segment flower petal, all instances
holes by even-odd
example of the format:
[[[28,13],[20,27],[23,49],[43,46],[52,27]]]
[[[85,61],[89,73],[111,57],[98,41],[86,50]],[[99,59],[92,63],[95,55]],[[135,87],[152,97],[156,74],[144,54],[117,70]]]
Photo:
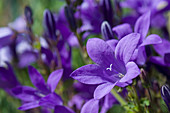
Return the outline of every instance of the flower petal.
[[[103,74],[103,70],[100,66],[93,64],[88,64],[90,65],[86,65],[79,68],[73,72],[72,72],[70,76],[75,79],[79,81],[80,82],[87,84],[99,84],[107,81],[102,78]]]
[[[100,85],[95,89],[94,94],[94,99],[100,99],[109,93],[116,84],[118,82],[113,83],[115,84],[111,83],[107,82],[108,83],[104,83]]]
[[[150,24],[150,16],[151,12],[150,11],[146,13],[139,17],[135,24],[134,31],[136,33],[140,33],[141,35],[140,43],[141,42],[142,42],[146,36],[148,32]]]
[[[121,82],[127,82],[138,76],[140,74],[140,70],[137,65],[133,62],[128,62],[126,66],[127,70],[127,72],[125,76],[119,81]]]
[[[114,53],[112,49],[105,41],[98,38],[91,38],[93,39],[89,39],[87,43],[87,50],[88,54],[93,61],[98,64],[106,68],[107,67],[114,62]]]
[[[54,107],[56,108],[55,109],[54,113],[75,113],[73,110],[67,107],[58,105]]]
[[[12,89],[12,94],[16,97],[24,101],[29,101],[27,102],[38,100],[40,97],[36,95],[37,90],[31,87],[25,86],[19,86]]]
[[[99,109],[99,100],[95,99],[92,99],[90,100],[84,104],[84,105],[81,110],[81,113],[98,113]]]
[[[46,96],[40,99],[39,104],[42,106],[49,107],[47,108],[55,109],[53,108],[57,105],[63,105],[63,102],[60,96],[55,93],[50,93],[52,94],[49,94]]]
[[[170,53],[170,41],[165,39],[162,39],[162,43],[160,44],[153,45],[154,48],[156,52],[160,54],[162,56],[164,56],[165,53]]]
[[[41,91],[48,93],[49,91],[47,88],[44,78],[42,76],[34,67],[30,66],[28,68],[29,75],[31,80],[35,87],[36,87]]]
[[[21,68],[25,67],[36,61],[38,58],[38,53],[33,51],[27,51],[23,52],[20,56],[19,54],[19,61],[18,66]]]
[[[164,61],[165,63],[169,63],[170,65],[170,53],[166,53],[164,56]]]
[[[24,110],[22,111],[27,110],[38,107],[40,106],[38,101],[34,101],[32,102],[23,104],[23,105],[18,108],[20,110]]]
[[[140,38],[140,35],[137,33],[132,33],[128,35],[127,35],[120,40],[117,45],[115,50],[115,54],[116,58],[122,60],[120,61],[124,61],[125,64],[129,61],[137,46]]]
[[[146,54],[145,47],[143,46],[141,47],[139,47],[138,50],[138,55],[136,59],[136,63],[139,65],[144,65],[146,61],[147,55]]]
[[[124,24],[122,24],[114,27],[112,30],[116,35],[117,36],[119,40],[125,36],[133,32],[132,31],[132,30],[130,25],[126,23]]]
[[[144,46],[153,44],[157,44],[162,43],[162,39],[157,35],[156,34],[152,34],[148,36],[143,42],[140,46]]]
[[[114,39],[110,40],[106,41],[106,42],[113,50],[114,52],[116,47],[116,46],[118,42],[118,40]]]
[[[61,78],[63,74],[63,69],[58,69],[60,70],[57,70],[53,72],[49,75],[49,77],[47,81],[47,84],[51,90],[51,92],[54,92],[57,85]]]

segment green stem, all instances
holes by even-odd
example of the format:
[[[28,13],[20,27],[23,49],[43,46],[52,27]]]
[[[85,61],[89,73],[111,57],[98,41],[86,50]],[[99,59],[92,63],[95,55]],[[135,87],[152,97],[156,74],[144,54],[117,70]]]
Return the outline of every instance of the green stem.
[[[132,88],[135,98],[139,111],[139,113],[143,113],[141,108],[138,96],[135,86],[132,86]]]
[[[119,103],[123,106],[127,105],[126,101],[117,93],[115,89],[112,89],[111,93],[112,93],[115,98],[119,101]]]
[[[77,37],[79,44],[80,53],[82,57],[84,64],[86,64],[86,60],[85,53],[86,53],[83,48],[82,39],[80,35],[76,32],[75,33],[75,34]]]

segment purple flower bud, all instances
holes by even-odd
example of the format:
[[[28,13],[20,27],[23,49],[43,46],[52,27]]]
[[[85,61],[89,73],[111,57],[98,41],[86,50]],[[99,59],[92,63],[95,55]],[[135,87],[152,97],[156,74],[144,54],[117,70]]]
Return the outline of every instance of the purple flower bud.
[[[55,20],[53,15],[51,11],[47,9],[44,11],[44,18],[43,22],[45,31],[45,35],[50,38],[54,40],[56,40],[57,36],[56,35]]]
[[[113,23],[113,10],[111,0],[101,0],[102,11],[104,16],[104,20],[108,21],[108,22],[112,27]]]
[[[102,35],[105,40],[113,39],[114,38],[113,33],[111,27],[107,21],[104,21],[101,26],[101,31]]]
[[[170,89],[167,85],[163,85],[161,89],[161,95],[167,106],[170,112]]]
[[[26,5],[25,10],[24,12],[27,23],[31,25],[33,24],[33,20],[32,16],[33,14],[31,9],[28,5],[27,7]]]
[[[65,15],[69,24],[70,28],[73,32],[76,32],[77,27],[76,22],[72,8],[69,6],[65,6],[64,13],[65,11]]]

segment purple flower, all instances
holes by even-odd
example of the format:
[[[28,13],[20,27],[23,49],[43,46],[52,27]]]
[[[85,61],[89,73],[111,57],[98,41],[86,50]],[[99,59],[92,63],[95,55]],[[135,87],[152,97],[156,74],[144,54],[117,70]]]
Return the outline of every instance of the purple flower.
[[[161,95],[167,106],[170,112],[170,89],[167,85],[163,85],[161,89]]]
[[[145,47],[146,45],[157,44],[162,43],[162,39],[157,35],[156,34],[152,34],[148,36],[147,36],[150,24],[150,12],[148,12],[139,17],[135,24],[134,28],[134,32],[140,34],[140,39],[138,45],[137,43],[137,48],[131,58],[132,61],[136,60],[135,61],[136,63],[140,65],[144,65],[147,59]],[[122,24],[117,26],[112,29],[115,34],[117,35],[118,39],[120,39],[124,36],[125,36],[130,33],[132,32],[132,30],[129,24]]]
[[[64,41],[66,41],[69,45],[69,46],[73,47],[71,46],[78,46],[78,42],[77,38],[74,34],[69,28],[69,24],[66,18],[64,11],[64,7],[63,6],[60,10],[58,15],[56,16],[55,17],[56,25],[56,29],[60,31],[58,32],[60,32],[62,37]]]
[[[99,99],[108,94],[115,85],[122,87],[123,87],[131,83],[133,78],[134,78],[140,74],[140,71],[137,65],[133,62],[129,62],[130,59],[132,55],[136,48],[140,38],[140,35],[137,33],[132,33],[122,38],[118,43],[114,52],[113,50],[106,42],[102,40],[97,38],[89,39],[87,43],[87,50],[88,54],[90,57],[96,64],[90,64],[79,68],[73,72],[70,76],[79,81],[80,82],[87,84],[98,84],[98,87],[95,89],[94,94],[94,99]]]
[[[158,28],[163,27],[166,25],[166,21],[167,21],[163,13],[168,10],[170,9],[170,1],[168,0],[134,0],[136,1],[132,0],[125,0],[125,1],[121,3],[121,7],[125,8],[129,8],[132,9],[132,13],[123,19],[124,22],[131,22],[129,23],[135,22],[136,19],[140,16],[149,11],[151,11],[151,18],[152,16],[151,21],[152,19],[151,24],[151,25]]]
[[[37,89],[27,86],[19,86],[13,89],[12,91],[15,96],[23,101],[25,103],[20,107],[18,108],[21,110],[26,110],[37,107],[41,106],[54,109],[55,106],[58,105],[62,105],[63,103],[61,97],[54,92],[57,85],[62,76],[63,72],[63,69],[60,69],[55,71],[50,74],[48,79],[46,84],[45,81],[42,76],[36,69],[29,65],[28,70],[31,81],[36,88]]]
[[[83,23],[83,27],[86,27],[86,29],[92,31],[94,33],[100,33],[100,29],[103,19],[104,21],[102,13],[100,11],[100,7],[99,3],[98,5],[96,1],[92,0],[84,0],[82,4],[81,5],[80,7],[79,5],[79,10],[80,11],[76,12],[76,17],[81,19]]]
[[[162,66],[170,66],[170,41],[166,40],[167,39],[162,39],[162,43],[161,44],[157,44],[153,46],[155,50],[160,56],[152,56],[150,60],[152,62],[156,64],[158,64]]]
[[[116,104],[116,100],[113,95],[109,93],[109,94],[106,95],[102,100],[92,99],[91,99],[84,104],[81,110],[81,113],[99,113],[99,108],[101,105],[101,109],[100,113],[107,113],[108,110],[115,104]]]
[[[0,49],[10,44],[14,41],[14,38],[12,38],[13,33],[14,34],[12,30],[8,27],[4,27],[0,28],[0,43],[1,41],[0,45]]]
[[[68,105],[72,107],[75,105],[76,107],[76,109],[80,110],[82,107],[82,105],[85,101],[87,104],[89,100],[90,101],[93,97],[93,93],[95,90],[97,86],[98,85],[91,85],[83,84],[79,82],[75,84],[74,85],[76,92],[78,92],[77,94],[73,96],[73,98],[69,101]],[[113,106],[114,103],[116,103],[116,99],[114,98],[112,94],[108,93],[110,94],[108,94],[103,98],[100,100],[100,104],[96,105],[101,107],[101,112],[99,113],[106,113],[108,110],[109,109]],[[85,103],[84,106],[87,106]],[[83,109],[87,109],[85,108],[83,107]],[[86,113],[88,112],[83,112]],[[90,104],[89,106],[91,106]]]
[[[52,52],[48,46],[47,44],[45,48],[45,45],[42,44],[47,42],[44,40],[43,40],[43,38],[41,42],[42,48],[41,46],[42,59],[46,65],[50,67],[51,68],[55,68],[53,67],[59,66],[59,61],[57,60],[61,60],[61,64],[63,69],[64,69],[63,76],[64,79],[68,79],[70,74],[72,71],[71,54],[72,50],[71,52],[71,47],[69,47],[69,45],[62,39],[59,40],[56,47],[57,47],[59,54],[61,59],[58,59],[57,54],[58,54],[54,49]],[[45,41],[46,42],[42,42],[43,41]]]
[[[76,113],[74,111],[67,107],[59,105],[55,106],[55,110],[54,113]]]
[[[11,91],[11,89],[17,86],[20,86],[20,84],[17,79],[13,71],[12,66],[8,63],[6,61],[6,64],[8,68],[0,67],[0,88],[2,88],[7,92],[12,95],[13,95]]]

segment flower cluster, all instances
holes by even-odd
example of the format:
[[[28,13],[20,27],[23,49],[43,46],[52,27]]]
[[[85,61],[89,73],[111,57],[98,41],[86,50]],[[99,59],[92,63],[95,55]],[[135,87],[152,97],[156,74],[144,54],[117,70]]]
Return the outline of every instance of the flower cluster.
[[[43,16],[43,33],[40,35],[35,34],[32,28],[35,22],[33,17],[35,9],[32,9],[28,6],[25,7],[24,15],[18,17],[15,21],[8,24],[8,26],[0,28],[0,88],[4,90],[8,94],[16,99],[20,99],[22,105],[18,109],[22,111],[32,110],[30,112],[52,113],[113,113],[117,112],[124,113],[165,113],[170,111],[170,89],[168,85],[170,85],[170,38],[167,25],[170,18],[166,15],[170,8],[170,0],[126,0],[122,1],[116,0],[66,0],[65,5],[61,8],[57,14],[48,9],[45,10]]]

